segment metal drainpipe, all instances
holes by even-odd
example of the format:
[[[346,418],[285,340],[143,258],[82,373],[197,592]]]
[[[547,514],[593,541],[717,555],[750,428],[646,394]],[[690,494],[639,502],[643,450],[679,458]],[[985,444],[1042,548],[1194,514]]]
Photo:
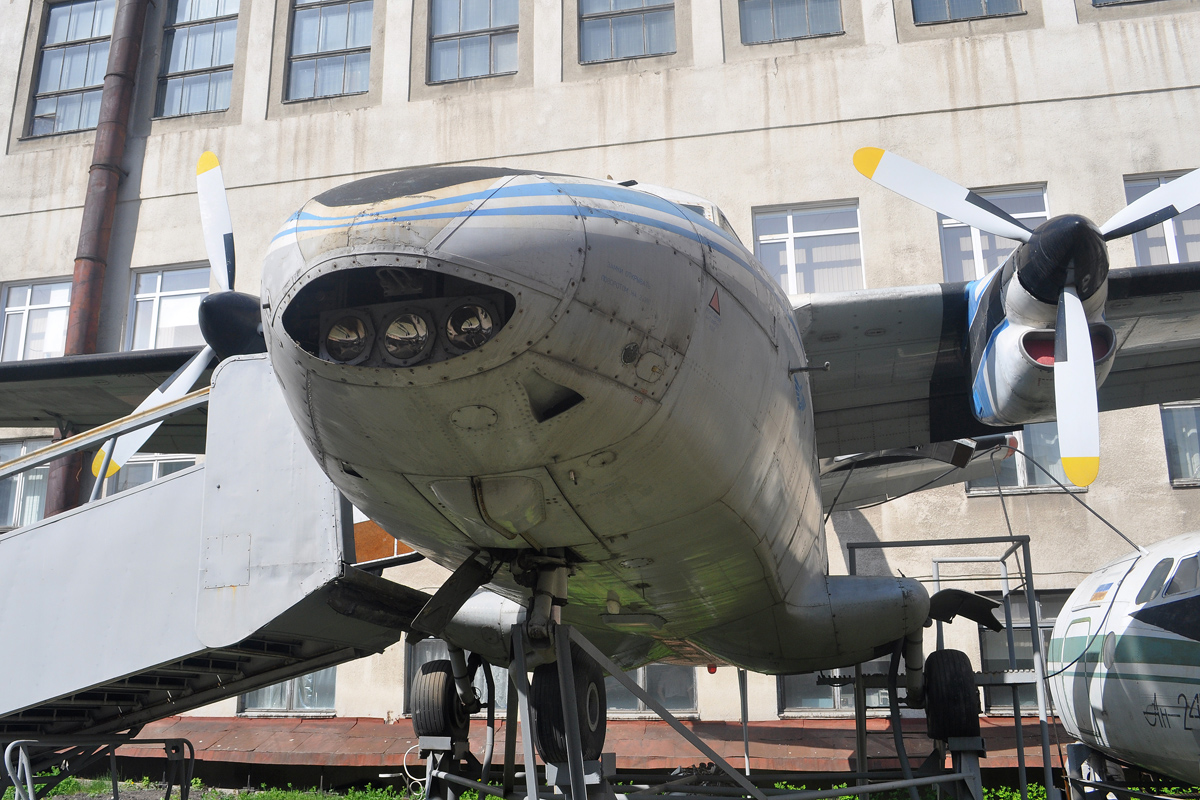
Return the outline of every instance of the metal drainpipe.
[[[96,352],[100,310],[118,189],[144,29],[148,0],[118,0],[98,121],[74,269],[64,354],[73,355]],[[79,505],[80,480],[85,461],[81,453],[52,463],[47,490],[46,517]],[[60,436],[70,435],[68,431],[60,431]]]

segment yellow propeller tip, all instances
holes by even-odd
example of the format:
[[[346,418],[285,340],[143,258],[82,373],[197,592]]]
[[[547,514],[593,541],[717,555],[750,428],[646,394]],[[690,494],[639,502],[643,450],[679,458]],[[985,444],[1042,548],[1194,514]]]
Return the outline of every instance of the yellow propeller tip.
[[[220,166],[219,162],[215,154],[209,151],[205,151],[200,157],[197,166],[197,176]]]
[[[873,178],[874,173],[878,167],[881,160],[885,153],[884,149],[873,147],[863,147],[856,151],[853,156],[853,162],[856,169],[862,174],[869,179]]]
[[[94,476],[98,477],[104,458],[104,453],[102,449],[96,453],[91,466],[91,471]],[[110,461],[108,469],[105,478],[110,477],[120,470],[120,465],[114,461]]]
[[[1068,479],[1073,484],[1080,487],[1085,487],[1091,484],[1098,475],[1100,457],[1063,457],[1061,460],[1064,471]]]

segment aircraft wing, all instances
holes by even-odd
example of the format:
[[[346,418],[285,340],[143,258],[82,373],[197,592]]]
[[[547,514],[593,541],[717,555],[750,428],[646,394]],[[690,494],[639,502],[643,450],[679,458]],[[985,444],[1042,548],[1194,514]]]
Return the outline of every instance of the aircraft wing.
[[[147,396],[198,351],[199,347],[167,349],[85,355],[0,363],[0,428],[50,428],[68,426],[75,432],[81,432],[131,413]],[[204,453],[206,422],[205,409],[201,408],[167,419],[144,447],[147,452]],[[206,385],[209,372],[199,382]]]
[[[819,457],[825,458],[998,433],[1013,429],[982,425],[972,413],[967,337],[967,283],[956,283],[810,295],[793,311],[812,367],[829,361],[830,370],[810,372]],[[1100,411],[1200,397],[1200,263],[1110,270],[1106,318],[1116,331],[1118,350],[1112,370],[1099,392]]]

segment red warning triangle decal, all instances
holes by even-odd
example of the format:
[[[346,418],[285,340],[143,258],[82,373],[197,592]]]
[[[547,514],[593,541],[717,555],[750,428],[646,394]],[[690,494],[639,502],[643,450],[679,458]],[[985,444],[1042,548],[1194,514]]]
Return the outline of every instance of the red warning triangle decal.
[[[720,316],[720,304],[719,299],[718,290],[714,290],[714,293],[710,301],[709,306],[714,311]]]

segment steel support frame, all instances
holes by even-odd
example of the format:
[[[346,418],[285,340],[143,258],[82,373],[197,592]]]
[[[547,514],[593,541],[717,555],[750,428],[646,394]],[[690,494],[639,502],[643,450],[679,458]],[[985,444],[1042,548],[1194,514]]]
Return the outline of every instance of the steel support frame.
[[[130,744],[159,744],[163,746],[168,763],[165,800],[169,800],[174,786],[178,781],[181,800],[188,800],[195,761],[195,748],[189,740],[180,738],[158,739],[135,739],[129,736],[44,736],[34,739],[20,739],[9,741],[4,752],[4,775],[0,777],[0,789],[6,782],[14,787],[15,800],[40,800],[62,781],[107,756],[109,760],[114,800],[119,800],[116,755],[117,748]],[[37,775],[53,766],[60,772],[52,777]]]
[[[857,550],[965,546],[973,546],[989,544],[1008,544],[1008,549],[998,558],[1002,561],[1020,550],[1025,578],[1025,591],[1030,617],[1032,649],[1038,708],[1044,780],[1048,800],[1059,800],[1059,793],[1054,785],[1046,702],[1042,639],[1037,614],[1030,549],[1030,537],[1026,535],[971,537],[943,539],[927,539],[893,542],[847,542],[849,575],[857,575]],[[856,713],[856,727],[863,733],[858,734],[860,769],[865,765],[865,710]],[[1023,733],[1018,729],[1018,751],[1023,752],[1024,746]],[[861,684],[861,672],[856,670],[856,685]],[[1019,714],[1019,707],[1014,707],[1014,714]],[[1022,785],[1023,796],[1027,789]],[[952,560],[946,557],[943,562]]]

